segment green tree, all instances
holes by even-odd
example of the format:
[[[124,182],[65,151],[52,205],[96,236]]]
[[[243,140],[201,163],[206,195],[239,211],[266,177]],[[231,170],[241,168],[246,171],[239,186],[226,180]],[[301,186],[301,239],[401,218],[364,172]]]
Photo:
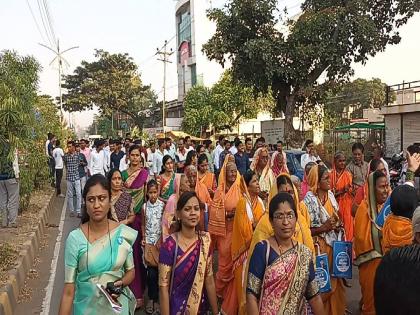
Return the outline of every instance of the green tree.
[[[276,101],[276,112],[284,111],[285,115],[286,140],[291,141],[296,135],[292,123],[292,118],[297,107],[306,103],[312,89],[320,88],[318,81],[323,73],[329,81],[338,82],[346,81],[353,73],[352,62],[365,63],[369,57],[385,49],[388,44],[397,44],[401,40],[397,29],[406,23],[411,16],[420,9],[419,0],[392,0],[388,1],[376,0],[371,1],[359,0],[328,1],[324,0],[305,0],[301,6],[302,12],[296,20],[284,20],[279,13],[276,0],[231,0],[221,9],[214,9],[209,12],[209,18],[217,23],[216,34],[210,39],[203,49],[209,58],[223,65],[229,60],[232,65],[234,79],[263,92],[271,88]],[[287,30],[281,31],[279,25],[285,23]]]
[[[21,211],[28,206],[32,191],[41,185],[48,175],[47,159],[45,155],[45,149],[44,145],[48,130],[63,138],[66,134],[61,125],[56,106],[48,96],[37,96],[38,78],[40,67],[37,61],[32,57],[27,56],[23,57],[14,52],[6,51],[0,54],[0,122],[0,168],[4,169],[6,164],[10,163],[14,157],[14,153],[18,150],[20,169],[20,197]]]
[[[322,102],[324,106],[325,117],[324,121],[326,124],[327,129],[334,129],[337,125],[348,122],[348,118],[344,119],[342,117],[344,112],[351,112],[349,119],[354,119],[363,118],[363,109],[370,109],[379,108],[385,104],[387,95],[386,94],[386,89],[387,85],[377,78],[373,78],[372,80],[367,80],[359,78],[351,82],[347,82],[327,91],[323,96]],[[390,99],[395,98],[392,94]]]
[[[98,107],[101,114],[110,117],[112,112],[118,112],[126,115],[130,117],[136,126],[142,129],[145,116],[145,110],[156,103],[156,96],[150,86],[143,85],[137,66],[128,54],[112,54],[103,50],[96,50],[95,53],[96,60],[92,62],[82,61],[81,66],[77,67],[72,75],[64,76],[64,82],[63,87],[67,89],[67,93],[63,94],[63,108],[69,111],[81,111],[87,109],[92,109],[95,104]]]
[[[211,89],[203,86],[195,86],[186,95],[184,106],[184,113],[183,126],[184,130],[192,134],[197,135],[211,126],[218,131],[227,129],[231,130],[238,125],[241,120],[246,119],[256,118],[259,111],[266,106],[270,106],[270,101],[268,97],[262,97],[254,98],[254,91],[250,88],[234,82],[230,71],[226,71],[221,78]]]

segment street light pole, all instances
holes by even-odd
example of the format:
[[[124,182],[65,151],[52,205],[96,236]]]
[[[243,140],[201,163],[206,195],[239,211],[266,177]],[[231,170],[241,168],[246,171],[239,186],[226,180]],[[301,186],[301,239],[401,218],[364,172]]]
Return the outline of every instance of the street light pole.
[[[167,48],[168,42],[166,39],[164,45],[160,50],[158,47],[156,55],[158,55],[162,57],[157,59],[163,62],[164,66],[163,87],[163,93],[162,114],[162,122],[163,132],[165,135],[165,116],[166,96],[166,79],[167,63],[173,63],[167,59],[174,54],[172,47],[168,53]]]
[[[69,51],[74,49],[79,48],[79,46],[75,46],[67,49],[61,52],[60,49],[59,40],[57,40],[57,45],[56,50],[53,49],[41,43],[38,44],[49,50],[55,54],[55,55],[54,59],[50,62],[50,67],[57,59],[58,61],[58,68],[59,84],[59,88],[60,110],[60,114],[61,124],[63,124],[64,118],[63,112],[62,91],[62,85],[61,80],[62,76],[62,72],[63,60],[67,67],[71,66],[69,64],[63,56],[63,54]],[[70,125],[70,121],[69,119],[69,123]]]

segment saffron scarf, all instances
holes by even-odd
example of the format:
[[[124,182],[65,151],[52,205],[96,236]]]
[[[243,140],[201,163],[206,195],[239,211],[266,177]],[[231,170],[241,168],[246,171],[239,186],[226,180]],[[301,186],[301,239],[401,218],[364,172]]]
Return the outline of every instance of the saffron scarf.
[[[211,207],[209,215],[209,232],[213,235],[222,236],[226,236],[226,211],[225,204],[227,196],[238,197],[242,195],[240,189],[240,175],[238,171],[235,181],[230,188],[228,192],[226,192],[226,169],[228,164],[232,162],[233,155],[229,154],[225,158],[224,163],[221,169],[219,177],[219,184],[214,197]],[[234,200],[229,200],[229,201],[234,203]],[[236,203],[240,200],[236,200],[235,207]]]

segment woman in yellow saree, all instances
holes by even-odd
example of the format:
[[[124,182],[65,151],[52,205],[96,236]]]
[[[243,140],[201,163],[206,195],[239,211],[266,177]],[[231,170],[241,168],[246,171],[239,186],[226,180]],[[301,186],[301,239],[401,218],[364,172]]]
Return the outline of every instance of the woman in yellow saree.
[[[242,293],[244,285],[244,280],[243,268],[246,264],[248,251],[252,238],[254,230],[265,210],[263,202],[258,195],[260,191],[257,175],[253,171],[248,170],[241,179],[241,190],[243,191],[243,195],[237,206],[233,224],[232,243],[232,254],[235,284],[238,298],[238,304],[241,305],[245,304],[245,295]]]
[[[301,210],[309,213],[311,220],[311,230],[314,242],[318,244],[320,248],[320,252],[328,255],[330,269],[332,265],[333,253],[332,245],[334,241],[343,240],[342,226],[338,214],[338,204],[331,190],[330,176],[327,167],[316,165],[310,170],[308,177],[308,182],[310,190],[306,195],[301,205]],[[335,278],[331,277],[331,292],[321,294],[327,314],[332,315],[344,315],[346,307],[346,299],[344,283],[343,279]]]
[[[309,314],[309,304],[312,314],[319,315],[326,315],[321,299],[317,282],[315,278],[315,271],[313,261],[313,253],[305,246],[293,240],[298,213],[296,207],[296,202],[290,194],[282,192],[273,197],[269,205],[269,218],[274,231],[274,235],[265,240],[258,243],[250,259],[250,265],[247,280],[247,314],[256,314],[283,315],[285,314],[304,315]]]
[[[315,253],[314,245],[310,229],[299,209],[299,196],[297,191],[291,181],[289,174],[282,174],[276,179],[276,184],[272,188],[269,197],[269,201],[280,192],[286,192],[293,196],[298,215],[296,227],[293,239],[301,244],[303,244],[310,249],[312,253]],[[265,212],[258,223],[255,229],[249,249],[248,256],[250,258],[256,245],[256,244],[274,235],[274,231],[270,221],[268,212]],[[246,304],[244,299],[246,292],[246,280],[242,289],[242,296],[240,308],[240,314],[246,314]],[[249,261],[248,259],[245,275],[248,275]]]
[[[380,171],[375,171],[369,175],[367,183],[366,196],[358,208],[355,216],[354,235],[354,248],[356,256],[355,264],[359,267],[359,279],[362,295],[362,315],[376,315],[374,300],[374,283],[375,275],[383,254],[381,245],[382,236],[379,227],[374,223],[388,197],[388,184],[386,175]]]
[[[233,155],[229,154],[225,158],[224,163],[219,176],[219,185],[216,191],[209,215],[209,231],[212,237],[212,245],[218,253],[218,270],[216,274],[216,292],[218,296],[223,299],[221,308],[222,314],[237,315],[238,303],[237,294],[234,281],[233,265],[231,248],[232,242],[233,222],[237,205],[242,195],[240,184],[240,176],[234,161]]]

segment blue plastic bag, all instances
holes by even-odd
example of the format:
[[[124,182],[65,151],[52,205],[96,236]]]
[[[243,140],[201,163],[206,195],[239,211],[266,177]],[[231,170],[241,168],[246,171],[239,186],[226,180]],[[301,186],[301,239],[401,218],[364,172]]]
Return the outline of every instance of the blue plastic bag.
[[[375,221],[375,224],[381,228],[384,226],[386,219],[391,213],[390,198],[390,196],[389,196],[386,201],[377,217]]]
[[[331,284],[329,271],[328,256],[327,254],[320,254],[316,256],[315,277],[319,287],[319,292],[324,293],[331,291]]]
[[[352,267],[353,259],[352,242],[344,241],[333,241],[333,264],[332,277],[339,278],[352,279]]]

